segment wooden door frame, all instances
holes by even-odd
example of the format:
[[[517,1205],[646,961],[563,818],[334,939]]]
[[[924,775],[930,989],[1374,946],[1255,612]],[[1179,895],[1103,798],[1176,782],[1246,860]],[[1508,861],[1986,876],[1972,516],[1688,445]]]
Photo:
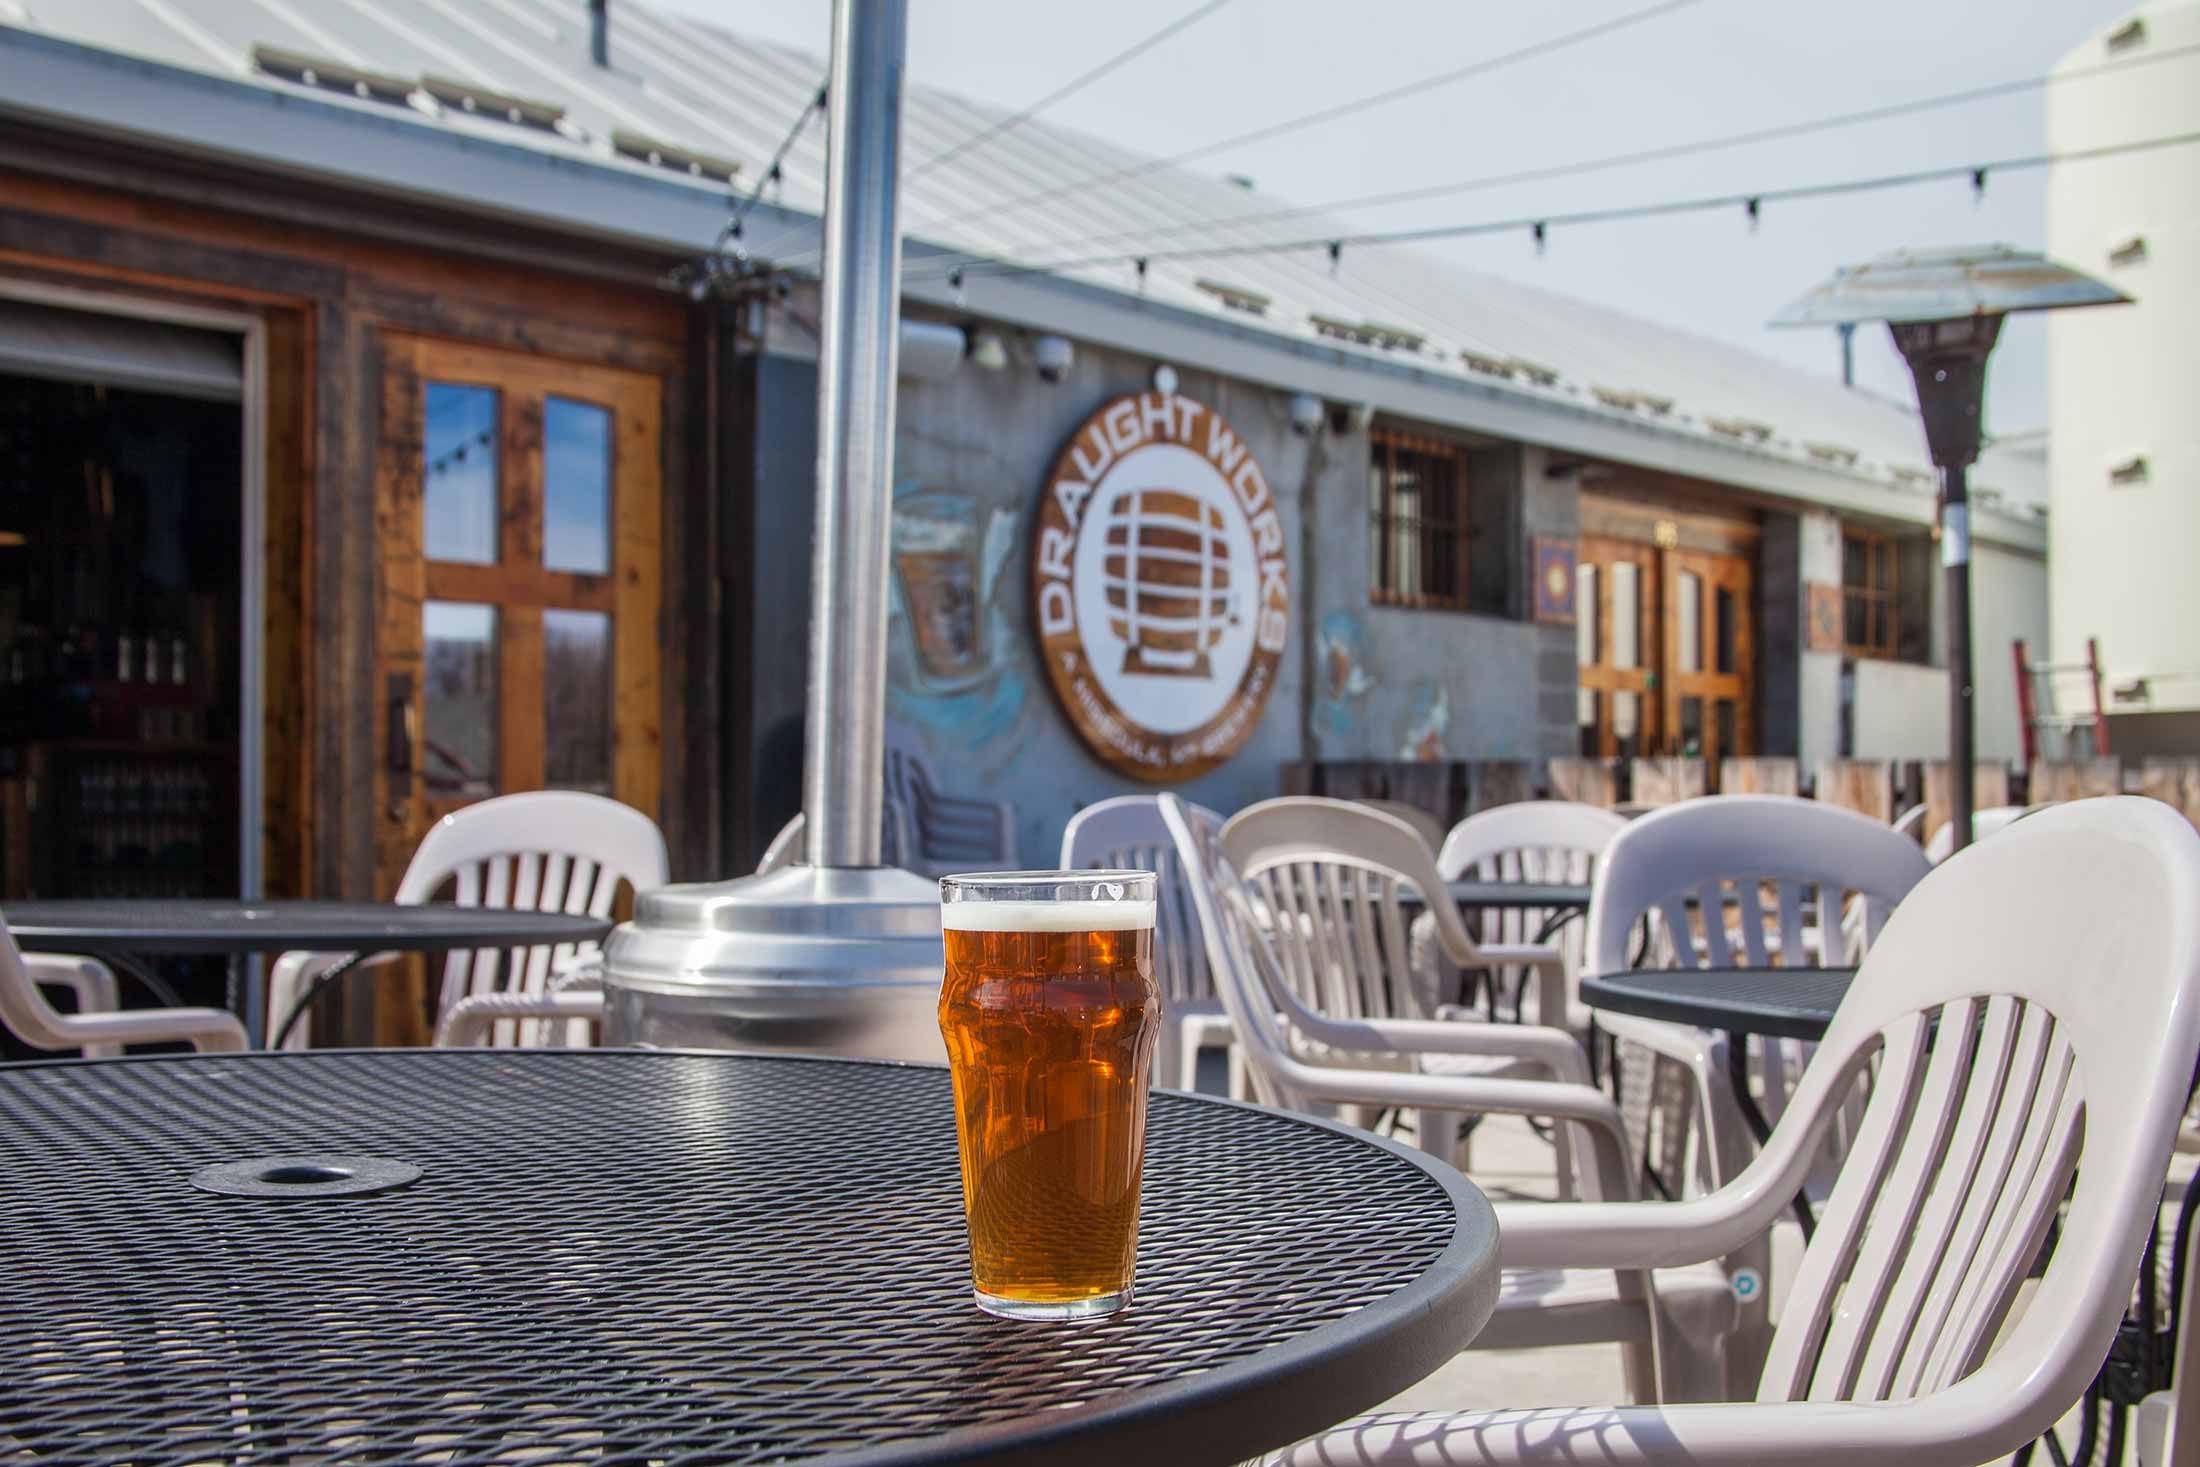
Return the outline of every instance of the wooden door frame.
[[[1610,712],[1612,694],[1624,691],[1638,693],[1640,715],[1636,754],[1645,758],[1675,752],[1670,745],[1680,726],[1680,707],[1683,696],[1704,697],[1707,722],[1703,756],[1711,760],[1755,752],[1758,675],[1755,585],[1758,571],[1754,556],[1733,551],[1667,547],[1621,535],[1585,532],[1577,538],[1577,567],[1597,565],[1598,614],[1605,643],[1598,650],[1606,656],[1613,619],[1611,564],[1622,559],[1636,565],[1643,590],[1639,667],[1622,671],[1600,664],[1577,664],[1577,686],[1595,692],[1600,700],[1599,741],[1595,757],[1619,757],[1619,747]],[[1743,584],[1737,595],[1736,674],[1679,674],[1679,618],[1676,614],[1678,576],[1685,567],[1703,572],[1723,566],[1739,569]],[[1715,698],[1725,694],[1682,683],[1682,678],[1736,681],[1736,749],[1716,747]],[[1707,602],[1708,615],[1715,617],[1715,597]],[[1705,585],[1717,586],[1707,573]]]

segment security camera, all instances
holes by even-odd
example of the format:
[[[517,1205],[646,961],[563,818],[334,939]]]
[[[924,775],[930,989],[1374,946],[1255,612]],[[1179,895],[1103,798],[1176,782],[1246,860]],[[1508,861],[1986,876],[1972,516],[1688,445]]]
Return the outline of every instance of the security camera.
[[[1321,428],[1324,416],[1322,400],[1312,394],[1300,393],[1292,397],[1289,406],[1290,421],[1295,432],[1301,436],[1312,436]]]
[[[1072,342],[1062,336],[1046,335],[1034,339],[1033,350],[1035,364],[1042,378],[1052,384],[1062,381],[1072,366],[1074,359],[1074,347]]]

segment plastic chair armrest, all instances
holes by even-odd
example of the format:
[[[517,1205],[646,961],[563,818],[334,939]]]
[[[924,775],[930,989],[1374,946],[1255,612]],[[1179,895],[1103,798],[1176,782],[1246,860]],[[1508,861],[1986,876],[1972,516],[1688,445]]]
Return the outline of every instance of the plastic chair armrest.
[[[235,1017],[223,1011],[206,1008],[173,1008],[116,1011],[57,1016],[52,1028],[61,1044],[44,1046],[57,1048],[150,1043],[188,1043],[201,1052],[237,1052],[247,1048],[245,1030]]]
[[[568,989],[547,993],[495,993],[471,996],[453,1005],[440,1019],[434,1038],[436,1047],[469,1047],[481,1044],[499,1020],[528,1019],[600,1020],[604,1012],[604,998],[600,991]]]

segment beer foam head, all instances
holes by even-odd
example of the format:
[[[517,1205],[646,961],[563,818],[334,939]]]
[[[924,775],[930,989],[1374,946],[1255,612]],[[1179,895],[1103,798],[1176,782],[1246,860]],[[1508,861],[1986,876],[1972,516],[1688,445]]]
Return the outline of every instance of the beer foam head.
[[[944,930],[979,932],[1081,932],[1133,930],[1155,926],[1156,903],[1149,900],[990,901],[967,900],[942,903],[942,923]]]

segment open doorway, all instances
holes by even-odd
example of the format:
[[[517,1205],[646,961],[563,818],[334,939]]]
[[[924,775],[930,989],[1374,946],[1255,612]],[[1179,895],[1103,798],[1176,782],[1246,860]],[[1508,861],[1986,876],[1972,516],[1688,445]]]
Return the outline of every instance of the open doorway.
[[[0,300],[0,685],[0,898],[237,896],[243,884],[239,807],[246,742],[241,724],[246,568],[242,563],[245,499],[242,340],[231,334]]]

